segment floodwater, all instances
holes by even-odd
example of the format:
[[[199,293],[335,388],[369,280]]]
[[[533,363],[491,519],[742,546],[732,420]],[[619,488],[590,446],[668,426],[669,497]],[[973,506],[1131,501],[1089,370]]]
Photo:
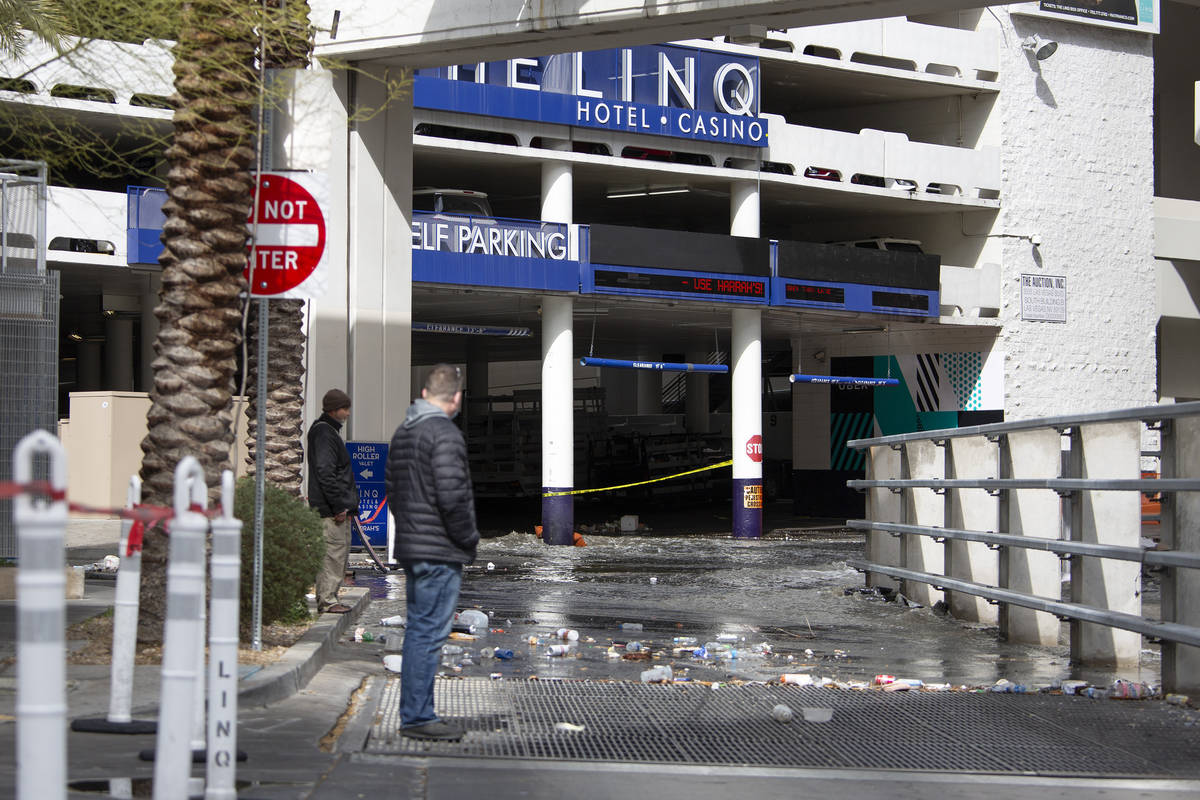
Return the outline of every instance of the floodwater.
[[[491,632],[477,639],[448,642],[465,651],[445,655],[447,674],[478,676],[636,679],[646,667],[670,663],[676,676],[700,680],[768,680],[793,671],[840,680],[871,680],[876,673],[956,685],[983,686],[1004,678],[1027,686],[1074,678],[1105,686],[1117,677],[1152,683],[1159,681],[1157,652],[1146,650],[1139,669],[1118,674],[1100,669],[1082,670],[1070,667],[1067,647],[1041,648],[1002,642],[995,627],[960,622],[928,608],[910,608],[863,591],[863,576],[845,565],[847,560],[863,556],[863,535],[847,530],[790,531],[748,541],[722,536],[588,536],[588,547],[549,547],[530,534],[514,533],[481,542],[476,563],[465,570],[459,608],[478,608],[491,616]],[[402,629],[379,627],[379,619],[404,612],[403,573],[381,575],[359,572],[358,584],[372,587],[372,603],[358,623],[374,634],[395,637]],[[694,637],[698,644],[732,638],[737,657],[697,658],[674,642],[675,637]],[[576,629],[581,635],[564,658],[546,655],[558,628]],[[653,661],[629,660],[624,644],[636,640],[653,653]],[[513,660],[483,659],[481,648],[512,649]],[[622,630],[622,623],[641,623],[642,631]]]

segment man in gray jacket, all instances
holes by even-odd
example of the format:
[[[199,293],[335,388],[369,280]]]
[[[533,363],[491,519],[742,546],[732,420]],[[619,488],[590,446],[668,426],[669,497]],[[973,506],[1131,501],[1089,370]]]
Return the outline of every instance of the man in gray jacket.
[[[479,538],[466,446],[463,435],[453,421],[462,403],[461,378],[459,368],[441,363],[430,371],[419,399],[413,402],[391,440],[385,477],[388,503],[395,520],[394,558],[405,569],[407,620],[403,649],[400,708],[401,734],[412,738],[454,741],[462,737],[462,730],[439,719],[434,710],[433,692],[441,648],[450,632],[459,593],[463,565],[473,562]]]

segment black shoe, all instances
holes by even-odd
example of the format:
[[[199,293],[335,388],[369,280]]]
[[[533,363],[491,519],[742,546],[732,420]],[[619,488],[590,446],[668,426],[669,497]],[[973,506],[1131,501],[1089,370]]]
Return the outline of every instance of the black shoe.
[[[452,726],[440,720],[436,720],[423,724],[400,728],[401,735],[405,737],[424,740],[447,741],[458,741],[462,738],[464,733],[462,729],[456,726]]]

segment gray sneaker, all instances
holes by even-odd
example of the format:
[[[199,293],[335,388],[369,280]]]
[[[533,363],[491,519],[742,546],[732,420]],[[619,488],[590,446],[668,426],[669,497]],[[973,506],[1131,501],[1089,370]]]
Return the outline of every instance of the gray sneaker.
[[[460,727],[451,725],[441,720],[435,720],[424,724],[405,727],[400,728],[401,735],[410,738],[424,740],[447,741],[459,741],[465,733]]]

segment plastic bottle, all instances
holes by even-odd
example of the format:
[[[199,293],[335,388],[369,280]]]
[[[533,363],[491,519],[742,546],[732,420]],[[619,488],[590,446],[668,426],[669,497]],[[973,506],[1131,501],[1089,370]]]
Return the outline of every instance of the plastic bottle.
[[[401,672],[402,662],[402,656],[398,654],[390,654],[383,657],[383,663],[386,669],[392,672],[398,673]]]
[[[677,645],[695,645],[699,643],[697,637],[683,636],[681,637],[674,637],[672,641]]]
[[[394,626],[399,627],[405,625],[405,619],[403,615],[395,615],[380,620],[380,625],[385,626]]]
[[[642,644],[638,641],[629,641],[625,646],[626,652],[640,652],[642,649]]]
[[[642,623],[630,622],[624,622],[619,625],[621,630],[628,631],[642,631],[644,628]]]
[[[576,641],[579,639],[579,635],[578,631],[564,628],[561,628],[556,631],[556,638],[569,641]]]
[[[495,652],[493,648],[485,648],[480,649],[480,655],[481,659],[489,659],[493,658]]]
[[[456,645],[444,645],[442,648],[443,655],[458,655],[463,653],[463,647]]]
[[[786,673],[781,676],[781,683],[791,685],[804,686],[813,684],[813,679],[811,675],[806,673]]]
[[[570,650],[570,645],[562,644],[554,644],[548,646],[547,655],[552,656],[564,656],[568,654]]]
[[[794,714],[792,710],[789,706],[782,704],[778,704],[772,708],[771,716],[778,722],[783,723],[788,723],[792,721]]]
[[[361,641],[366,642],[374,642],[374,635],[369,631],[364,631],[361,638]]]
[[[730,643],[737,642],[739,637],[735,634],[729,633],[718,634],[716,638],[718,642],[726,642]]]
[[[514,655],[513,651],[508,649],[496,649],[492,652],[494,657],[501,660],[509,660],[513,659]]]
[[[659,665],[641,672],[641,682],[646,683],[669,682],[673,681],[673,669],[668,665]]]

